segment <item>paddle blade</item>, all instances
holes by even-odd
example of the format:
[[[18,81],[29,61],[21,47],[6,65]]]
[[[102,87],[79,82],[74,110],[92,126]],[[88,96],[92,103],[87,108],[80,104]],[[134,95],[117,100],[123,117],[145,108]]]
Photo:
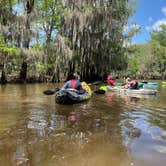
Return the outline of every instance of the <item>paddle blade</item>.
[[[56,89],[48,90],[43,91],[44,94],[47,95],[52,95],[61,89],[57,88]]]
[[[106,91],[100,89],[95,91],[94,92],[94,93],[99,94],[105,94]]]
[[[46,90],[42,92],[46,95],[51,95],[55,93],[55,90]]]
[[[97,81],[93,82],[93,85],[98,85],[103,83],[103,81]]]

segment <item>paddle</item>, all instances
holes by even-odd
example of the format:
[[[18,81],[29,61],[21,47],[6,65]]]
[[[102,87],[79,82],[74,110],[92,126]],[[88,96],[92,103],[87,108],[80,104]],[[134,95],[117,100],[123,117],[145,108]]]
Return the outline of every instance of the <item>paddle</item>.
[[[43,91],[44,94],[47,95],[52,95],[56,93],[56,92],[60,90],[60,88],[54,88],[56,89],[48,90]]]
[[[99,89],[93,92],[96,94],[105,94],[107,92],[101,89]]]
[[[99,80],[100,81],[96,81],[91,84],[95,85],[98,85],[103,83],[103,81]]]
[[[48,95],[52,95],[56,93],[56,92],[60,90],[60,88],[54,88],[56,89],[51,89],[43,91],[43,94]],[[95,91],[94,92],[94,93],[99,94],[103,94],[106,92],[104,90],[100,89]],[[95,85],[98,85],[102,83],[102,81],[96,81],[91,84]],[[80,94],[83,93],[81,90]],[[90,84],[89,84],[87,85],[92,85]]]

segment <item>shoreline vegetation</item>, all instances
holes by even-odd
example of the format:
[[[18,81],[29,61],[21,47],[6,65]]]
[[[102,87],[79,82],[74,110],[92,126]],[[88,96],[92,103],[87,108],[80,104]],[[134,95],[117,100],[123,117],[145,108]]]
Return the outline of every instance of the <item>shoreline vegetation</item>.
[[[0,81],[0,85],[3,84],[24,84],[28,83],[26,84],[31,83],[62,83],[66,82],[66,79],[68,79],[64,77],[63,79],[59,80],[59,82],[55,81],[52,81],[52,77],[48,76],[41,79],[41,78],[34,77],[30,77],[26,79],[20,79],[19,77],[13,76],[9,76],[8,79],[7,78],[4,82]],[[96,83],[96,85],[104,83],[106,83],[106,78],[104,79],[102,79],[102,76],[101,78],[90,80],[92,79],[86,80],[80,80],[82,81],[86,81],[88,83],[94,83],[94,86]],[[152,80],[163,80],[165,79],[157,78],[151,78],[145,79],[147,78],[141,78],[137,77],[138,80],[147,80],[145,81]],[[122,77],[116,77],[118,76],[114,77],[115,78],[118,80],[124,80],[124,79],[123,75]]]

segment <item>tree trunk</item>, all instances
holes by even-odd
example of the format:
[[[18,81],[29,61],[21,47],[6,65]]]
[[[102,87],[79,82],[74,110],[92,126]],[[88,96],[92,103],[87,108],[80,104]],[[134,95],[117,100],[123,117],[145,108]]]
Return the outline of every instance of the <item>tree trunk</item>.
[[[30,15],[34,8],[34,0],[27,0],[25,5],[25,9],[27,13],[26,14],[26,21],[25,30],[27,30],[23,33],[25,33],[24,36],[23,47],[29,49],[30,39],[30,35],[29,37],[30,33]],[[27,62],[24,60],[22,64],[22,67],[20,73],[20,79],[22,80],[26,80],[27,74]]]
[[[20,73],[20,79],[25,80],[26,80],[27,74],[27,62],[24,61],[22,64],[22,67]]]
[[[6,84],[7,82],[6,75],[4,70],[3,68],[1,75],[1,84]]]

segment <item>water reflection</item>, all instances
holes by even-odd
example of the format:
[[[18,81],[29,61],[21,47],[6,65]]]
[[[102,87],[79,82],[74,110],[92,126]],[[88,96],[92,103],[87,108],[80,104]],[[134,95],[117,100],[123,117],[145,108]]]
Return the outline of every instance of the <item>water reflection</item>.
[[[159,108],[151,107],[149,99],[142,99],[134,97],[125,96],[125,97],[112,93],[104,95],[94,95],[92,99],[84,103],[66,106],[55,104],[53,96],[43,96],[42,91],[46,89],[45,85],[38,85],[32,86],[30,85],[24,86],[10,86],[4,89],[0,89],[1,93],[0,98],[1,98],[0,113],[5,113],[6,117],[15,116],[15,119],[11,120],[13,123],[3,129],[0,136],[0,164],[7,165],[38,165],[43,166],[48,165],[69,166],[67,165],[78,166],[108,166],[113,165],[117,166],[140,165],[144,165],[148,166],[153,165],[161,165],[165,164],[166,128],[165,124],[166,116],[165,110],[162,104]],[[9,124],[10,118],[9,121],[0,121],[3,124]],[[158,102],[158,97],[153,103]],[[152,158],[148,158],[151,154]],[[10,100],[9,104],[6,103]]]
[[[72,166],[73,165],[100,165],[104,163],[104,165],[108,165],[113,162],[115,165],[119,165],[122,161],[127,163],[127,157],[126,150],[122,143],[122,138],[120,134],[120,129],[118,125],[112,124],[110,116],[99,115],[96,113],[90,112],[86,109],[89,108],[88,103],[84,105],[78,105],[74,107],[69,112],[67,108],[64,110],[53,110],[43,109],[43,107],[37,107],[34,109],[29,110],[25,112],[25,106],[24,109],[24,113],[21,114],[24,118],[19,121],[16,128],[13,128],[10,132],[10,138],[7,134],[1,141],[3,145],[0,151],[4,151],[4,148],[8,150],[11,158],[7,160],[6,155],[2,155],[1,157],[5,164],[10,164],[9,162],[15,163],[18,165],[46,165],[46,161],[52,165],[56,162],[59,165],[65,165],[70,162]],[[118,151],[118,156],[116,155]]]
[[[127,111],[122,114],[123,118],[121,122],[123,134],[125,141],[126,145],[131,148],[131,156],[133,156],[133,160],[135,160],[134,164],[135,163],[142,165],[165,165],[163,164],[166,160],[164,154],[166,153],[165,148],[166,150],[166,137],[165,124],[161,122],[166,120],[166,115],[164,110],[160,112],[160,111],[149,108],[146,108],[142,106],[137,105],[133,110],[133,112]],[[147,154],[148,154],[154,157],[148,158]],[[137,139],[132,139],[135,138]]]

